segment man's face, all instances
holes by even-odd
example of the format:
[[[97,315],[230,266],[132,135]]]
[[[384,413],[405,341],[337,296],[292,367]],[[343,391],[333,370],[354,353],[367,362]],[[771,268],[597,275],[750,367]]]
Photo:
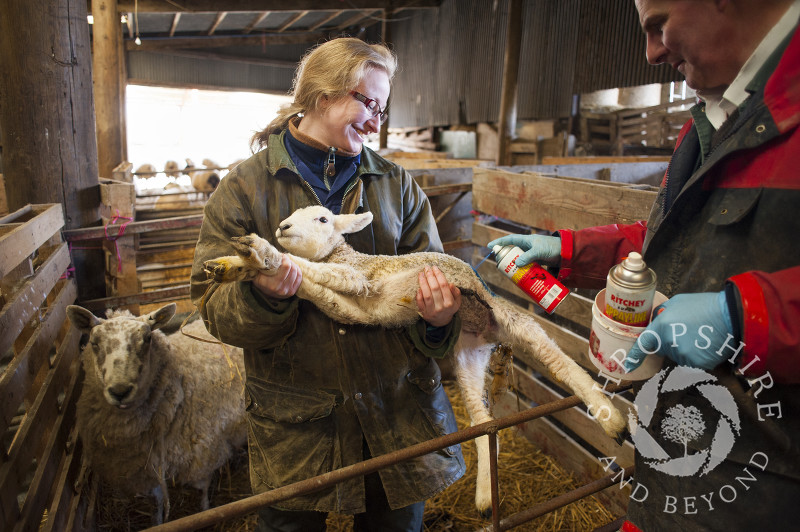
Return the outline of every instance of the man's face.
[[[699,91],[708,91],[727,87],[734,80],[746,57],[742,59],[737,51],[739,41],[735,26],[730,16],[731,12],[727,3],[721,0],[635,0],[642,28],[646,36],[646,52],[648,63],[655,64],[667,63],[684,75],[688,86]]]

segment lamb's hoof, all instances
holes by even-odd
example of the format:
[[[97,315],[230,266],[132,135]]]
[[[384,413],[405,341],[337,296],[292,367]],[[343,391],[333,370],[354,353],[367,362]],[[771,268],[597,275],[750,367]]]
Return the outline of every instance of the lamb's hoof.
[[[209,278],[211,278],[216,282],[221,283],[230,282],[235,280],[235,275],[232,273],[234,269],[232,265],[227,261],[223,259],[207,260],[203,263],[204,270]]]
[[[630,434],[629,430],[626,427],[624,430],[619,433],[618,434],[615,439],[616,443],[620,446],[624,444],[627,438]]]
[[[491,519],[492,517],[492,510],[491,505],[490,507],[483,509],[478,509],[480,515],[482,519],[487,520]]]
[[[253,253],[254,255],[253,243],[254,245],[254,238],[249,235],[239,237],[233,237],[232,239],[234,248],[237,253],[244,258],[250,258]]]

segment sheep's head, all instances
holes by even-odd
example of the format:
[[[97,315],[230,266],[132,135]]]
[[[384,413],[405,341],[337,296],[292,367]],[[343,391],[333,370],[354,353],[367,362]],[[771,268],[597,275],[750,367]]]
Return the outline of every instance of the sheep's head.
[[[371,223],[373,216],[369,211],[359,214],[345,214],[335,215],[325,207],[319,206],[310,206],[296,211],[282,222],[276,232],[277,239],[281,246],[294,255],[312,260],[320,260],[325,258],[339,245],[344,242],[344,235],[359,231]]]
[[[97,378],[103,383],[103,395],[108,403],[121,409],[126,409],[139,400],[139,392],[150,377],[149,373],[151,358],[152,332],[164,326],[175,313],[176,305],[172,303],[144,316],[136,317],[128,313],[118,313],[113,317],[106,319],[96,317],[88,310],[76,305],[67,306],[67,315],[74,326],[90,338],[82,356],[93,356]]]

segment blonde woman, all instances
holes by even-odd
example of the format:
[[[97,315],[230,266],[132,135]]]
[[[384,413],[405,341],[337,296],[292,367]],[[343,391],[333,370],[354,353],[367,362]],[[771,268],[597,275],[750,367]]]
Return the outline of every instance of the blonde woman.
[[[374,223],[347,240],[357,250],[378,255],[443,250],[427,198],[407,172],[363,146],[366,135],[377,132],[384,120],[397,59],[384,45],[368,45],[358,39],[342,38],[322,44],[304,56],[295,76],[292,101],[266,129],[253,138],[259,151],[224,178],[208,202],[194,260],[191,295],[198,306],[205,293],[202,311],[211,333],[225,342],[245,348],[251,483],[256,494],[412,445],[457,430],[451,406],[441,384],[441,374],[436,359],[451,351],[456,339],[460,294],[437,269],[421,275],[417,301],[421,317],[416,325],[400,330],[335,323],[311,304],[294,296],[303,277],[295,264],[285,257],[276,276],[260,275],[251,282],[207,287],[203,261],[232,253],[231,238],[254,232],[278,245],[273,235],[280,221],[298,208],[321,203],[336,213],[373,212]],[[459,479],[465,468],[459,445],[388,467],[379,472],[261,510],[257,529],[263,531],[324,530],[328,511],[355,515],[355,530],[421,531],[424,501]]]

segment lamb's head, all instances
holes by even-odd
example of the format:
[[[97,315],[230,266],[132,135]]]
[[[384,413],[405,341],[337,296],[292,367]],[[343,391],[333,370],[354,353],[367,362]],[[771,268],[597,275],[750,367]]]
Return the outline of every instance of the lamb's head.
[[[165,325],[175,313],[176,303],[171,303],[149,314],[137,317],[129,313],[117,312],[107,319],[98,318],[88,310],[76,305],[67,306],[67,315],[74,326],[89,337],[82,356],[91,356],[97,377],[102,384],[104,397],[110,405],[125,409],[135,404],[143,398],[141,392],[149,384],[154,332]]]
[[[311,260],[320,260],[325,258],[338,246],[344,242],[344,235],[359,231],[371,223],[373,216],[369,211],[359,214],[343,214],[335,215],[328,209],[322,206],[309,206],[296,211],[280,223],[276,236],[280,245],[292,254]]]

